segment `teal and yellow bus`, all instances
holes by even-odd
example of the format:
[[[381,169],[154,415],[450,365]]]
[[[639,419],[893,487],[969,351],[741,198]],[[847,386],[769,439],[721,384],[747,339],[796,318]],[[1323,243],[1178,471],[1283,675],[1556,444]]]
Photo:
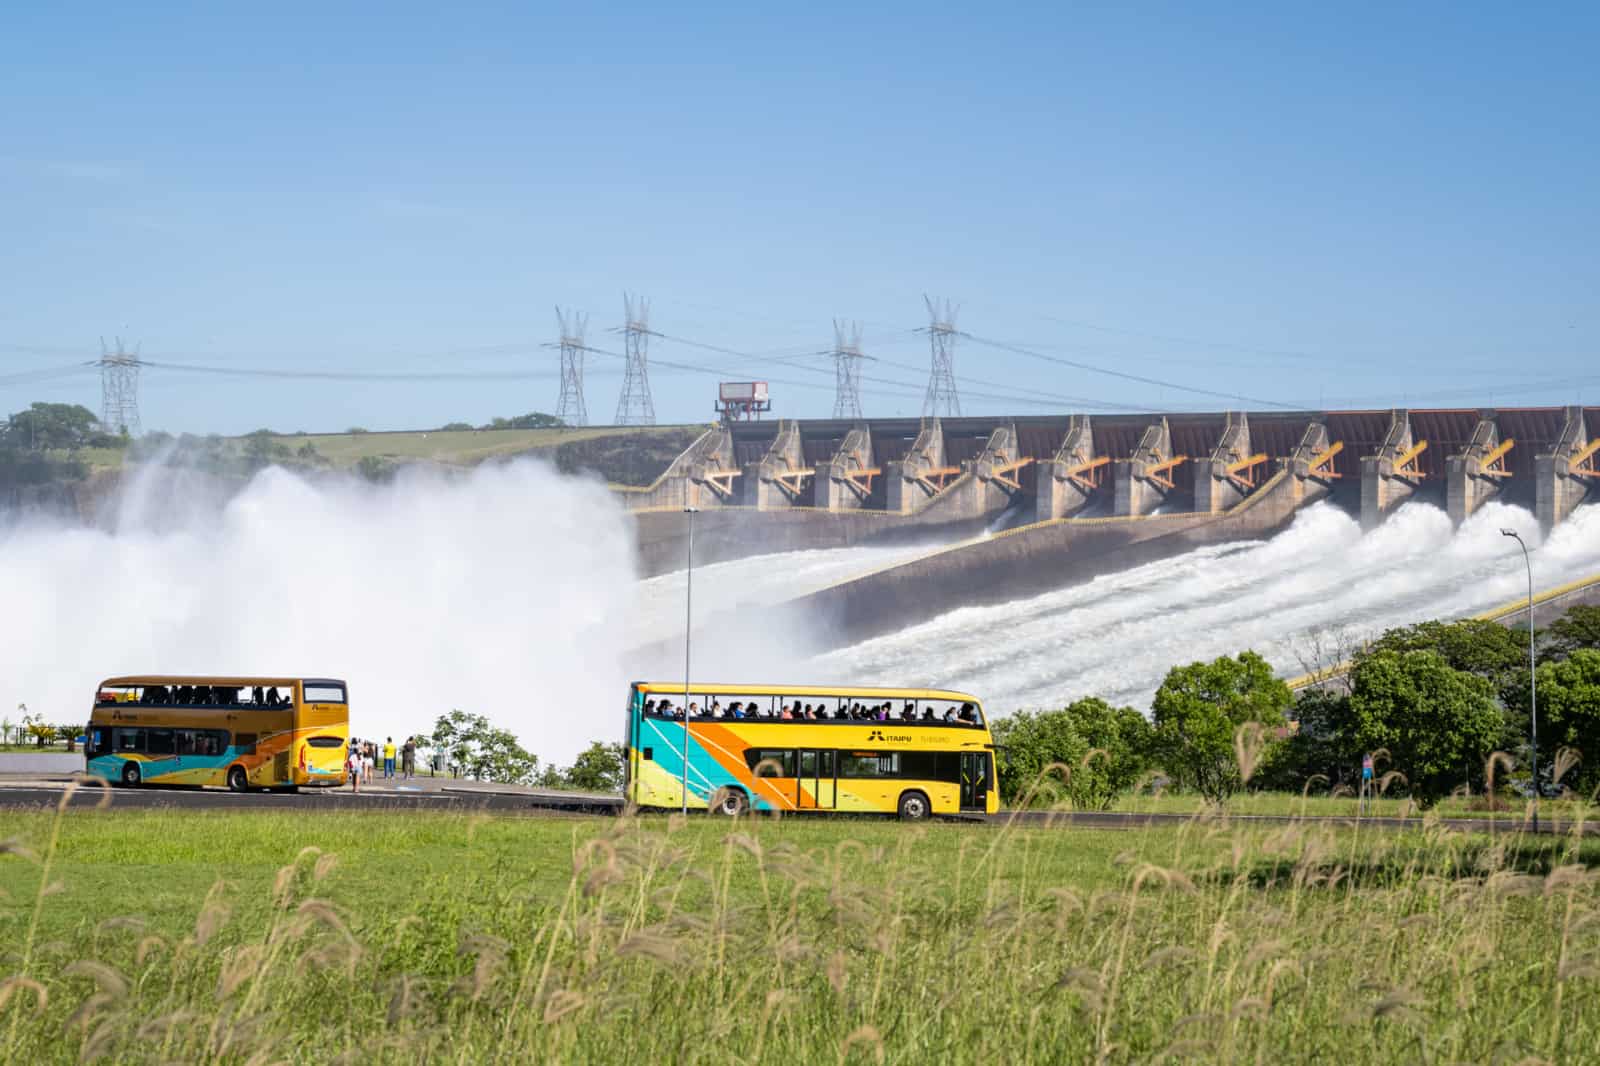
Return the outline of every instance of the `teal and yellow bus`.
[[[266,677],[195,677],[154,675],[109,678],[97,688],[85,742],[86,773],[130,787],[148,783],[200,786],[226,786],[235,791],[337,786],[345,781],[344,763],[349,740],[347,684],[339,679]]]
[[[896,814],[904,820],[920,820],[933,815],[988,815],[998,811],[993,742],[980,701],[965,693],[933,689],[701,684],[679,682],[633,682],[627,709],[625,799],[640,808],[677,810],[685,806],[684,777],[687,769],[687,807],[733,815],[749,810]]]

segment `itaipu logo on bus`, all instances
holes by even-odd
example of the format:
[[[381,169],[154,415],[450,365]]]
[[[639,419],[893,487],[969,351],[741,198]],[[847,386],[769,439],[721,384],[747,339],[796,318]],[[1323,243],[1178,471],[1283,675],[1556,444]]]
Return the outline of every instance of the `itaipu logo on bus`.
[[[868,742],[878,741],[883,742],[909,742],[914,738],[910,735],[901,735],[895,734],[885,735],[882,730],[876,728],[871,730],[867,738]]]

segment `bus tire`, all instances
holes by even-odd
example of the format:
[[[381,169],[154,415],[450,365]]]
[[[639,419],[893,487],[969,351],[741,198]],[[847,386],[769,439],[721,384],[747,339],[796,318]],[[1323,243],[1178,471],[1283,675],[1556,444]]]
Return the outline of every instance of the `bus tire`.
[[[907,791],[900,796],[898,807],[898,815],[901,821],[913,822],[926,820],[931,814],[931,804],[927,796],[922,791]]]
[[[138,762],[126,762],[121,775],[122,784],[131,787],[138,787],[142,782],[142,774]]]
[[[714,796],[710,809],[712,813],[732,818],[736,818],[746,813],[749,808],[749,799],[741,788],[724,787]]]
[[[235,765],[229,769],[227,776],[227,784],[229,789],[237,793],[242,793],[249,790],[248,775],[242,766]]]

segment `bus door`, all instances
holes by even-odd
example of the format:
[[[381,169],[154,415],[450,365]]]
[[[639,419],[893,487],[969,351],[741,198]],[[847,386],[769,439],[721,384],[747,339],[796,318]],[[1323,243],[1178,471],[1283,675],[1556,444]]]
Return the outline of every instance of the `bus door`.
[[[989,791],[992,787],[990,754],[986,752],[962,752],[960,756],[960,810],[965,811],[986,811]]]
[[[797,807],[801,809],[833,809],[836,805],[835,751],[829,750],[814,750],[807,749],[799,751],[799,774],[797,784]]]

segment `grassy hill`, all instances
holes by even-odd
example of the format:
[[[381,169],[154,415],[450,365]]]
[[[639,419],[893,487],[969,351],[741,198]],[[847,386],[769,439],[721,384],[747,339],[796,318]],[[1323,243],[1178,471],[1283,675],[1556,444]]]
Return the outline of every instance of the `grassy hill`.
[[[592,470],[617,485],[647,485],[705,430],[703,425],[645,427],[586,427],[582,428],[395,431],[276,436],[274,442],[295,451],[309,444],[334,468],[353,468],[369,457],[394,463],[425,462],[456,466],[471,466],[484,461],[536,454],[548,456],[564,471]]]

